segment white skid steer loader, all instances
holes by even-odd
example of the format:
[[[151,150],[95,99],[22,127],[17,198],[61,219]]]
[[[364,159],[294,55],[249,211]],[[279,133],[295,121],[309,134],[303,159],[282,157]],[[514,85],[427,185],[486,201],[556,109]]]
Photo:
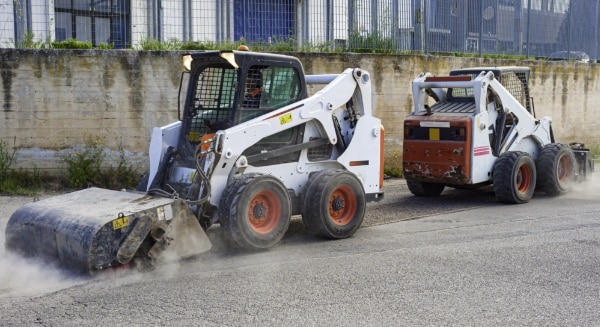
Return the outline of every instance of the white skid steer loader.
[[[137,192],[123,192],[92,188],[31,203],[17,210],[10,219],[6,228],[6,249],[52,260],[70,269],[90,272],[131,263],[140,260],[151,264],[166,258],[190,256],[209,250],[211,244],[203,230],[217,222],[236,246],[254,249],[268,248],[279,242],[286,232],[292,215],[301,214],[306,229],[316,235],[334,239],[351,237],[361,225],[367,202],[383,198],[383,128],[379,119],[373,116],[371,105],[371,82],[369,73],[360,69],[347,69],[340,74],[305,76],[300,61],[295,57],[246,51],[207,51],[183,56],[184,71],[179,95],[185,94],[185,108],[179,110],[180,121],[153,130],[149,148],[150,169],[140,183]],[[308,97],[307,84],[325,84],[321,90]]]
[[[582,143],[563,144],[555,143],[550,117],[536,118],[528,86],[530,71],[528,67],[482,67],[454,70],[447,76],[434,76],[429,73],[420,74],[413,82],[414,111],[404,120],[403,163],[403,173],[410,191],[416,196],[439,196],[445,186],[460,188],[475,188],[492,183],[496,198],[504,203],[524,203],[531,199],[536,189],[551,195],[556,195],[567,192],[574,181],[582,181],[593,172],[593,161]]]

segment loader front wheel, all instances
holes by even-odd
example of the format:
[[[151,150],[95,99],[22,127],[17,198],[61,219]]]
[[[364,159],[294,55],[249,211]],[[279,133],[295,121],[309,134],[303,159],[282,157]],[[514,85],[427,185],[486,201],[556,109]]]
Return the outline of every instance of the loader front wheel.
[[[578,170],[575,156],[571,148],[566,145],[554,143],[543,147],[537,160],[537,188],[541,191],[552,196],[558,195],[567,192],[575,179],[575,175]]]
[[[505,153],[500,156],[494,165],[493,172],[493,186],[496,197],[500,202],[518,204],[528,202],[532,197],[535,190],[536,180],[536,169],[534,161],[527,153],[515,151]]]
[[[354,174],[343,170],[327,169],[312,175],[306,188],[302,208],[302,217],[305,227],[309,232],[318,236],[334,239],[346,238],[352,236],[358,229],[362,223],[366,207],[366,197],[362,184]]]
[[[234,178],[223,193],[219,206],[221,226],[225,229],[228,236],[240,247],[252,249],[264,249],[273,246],[282,239],[289,226],[291,218],[291,204],[290,197],[284,185],[275,177],[265,175],[252,174]]]

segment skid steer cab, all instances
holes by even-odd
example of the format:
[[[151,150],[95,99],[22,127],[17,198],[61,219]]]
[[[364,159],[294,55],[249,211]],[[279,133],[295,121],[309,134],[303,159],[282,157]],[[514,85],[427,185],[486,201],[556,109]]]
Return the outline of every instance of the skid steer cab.
[[[449,76],[434,76],[429,73],[420,74],[412,83],[414,109],[404,121],[403,160],[403,171],[409,190],[416,196],[438,196],[446,186],[458,188],[475,188],[492,183],[496,198],[504,203],[524,203],[531,199],[536,189],[550,195],[557,195],[567,192],[575,181],[584,181],[594,168],[589,152],[582,143],[561,144],[555,142],[550,117],[536,118],[532,99],[529,92],[529,79],[530,71],[528,67],[479,67],[451,71]]]
[[[335,239],[350,237],[358,230],[364,218],[366,203],[383,199],[383,128],[379,119],[373,116],[371,104],[371,75],[364,70],[349,68],[338,74],[305,75],[300,61],[295,57],[246,51],[207,51],[184,55],[180,92],[179,121],[153,129],[149,150],[149,171],[141,181],[136,193],[89,189],[29,204],[18,210],[10,219],[6,229],[7,248],[27,255],[44,257],[70,268],[90,272],[139,261],[149,263],[202,253],[212,247],[203,229],[218,223],[231,244],[250,249],[265,249],[277,244],[287,231],[292,215],[301,215],[306,230],[318,236]],[[307,94],[311,83],[316,91],[311,97]]]

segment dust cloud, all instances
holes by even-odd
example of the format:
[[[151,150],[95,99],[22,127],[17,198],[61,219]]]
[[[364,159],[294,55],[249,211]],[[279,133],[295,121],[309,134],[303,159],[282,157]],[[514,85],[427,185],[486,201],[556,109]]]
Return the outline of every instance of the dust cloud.
[[[600,200],[600,171],[596,170],[595,172],[587,176],[586,180],[582,182],[574,183],[572,189],[567,194],[562,195],[568,198],[590,200]]]
[[[5,249],[5,230],[7,223],[13,212],[22,206],[32,201],[31,197],[9,196],[0,196],[0,298],[23,297],[28,297],[37,296],[58,291],[81,283],[85,280],[80,276],[73,275],[59,269],[53,265],[31,258],[26,258]]]
[[[22,257],[14,253],[6,252],[4,245],[4,231],[2,230],[0,236],[0,298],[5,297],[36,296],[54,292],[60,290],[82,283],[85,280],[81,277],[69,275],[50,264],[46,264],[32,259]]]
[[[117,287],[134,283],[144,280],[149,274],[159,278],[171,278],[177,274],[179,267],[179,262],[175,260],[151,268],[145,267],[125,267],[101,271],[92,276],[84,275],[79,275],[57,267],[50,263],[44,263],[38,258],[26,258],[14,253],[6,251],[4,247],[4,231],[1,231],[0,240],[0,298],[29,297],[39,296],[63,290],[78,285],[98,282],[98,288],[105,282],[110,281],[111,287]]]
[[[63,290],[78,285],[92,283],[99,283],[96,287],[102,287],[103,282],[109,282],[112,288],[139,282],[151,275],[155,278],[171,278],[179,273],[180,263],[177,257],[166,257],[162,263],[150,267],[144,266],[125,266],[118,268],[101,271],[92,276],[84,275],[79,275],[57,267],[50,263],[44,263],[38,258],[27,258],[6,250],[4,246],[5,240],[4,231],[0,229],[0,298],[28,297],[39,296]]]

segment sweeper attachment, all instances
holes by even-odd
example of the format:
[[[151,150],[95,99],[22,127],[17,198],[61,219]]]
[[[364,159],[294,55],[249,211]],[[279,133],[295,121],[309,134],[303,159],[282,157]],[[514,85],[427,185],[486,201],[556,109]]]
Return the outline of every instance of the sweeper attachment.
[[[85,273],[121,265],[138,263],[146,265],[199,254],[209,250],[212,245],[184,200],[148,196],[141,194],[94,188],[84,190],[49,198],[28,204],[18,209],[11,217],[6,227],[6,248],[28,256],[40,257],[69,269]]]

